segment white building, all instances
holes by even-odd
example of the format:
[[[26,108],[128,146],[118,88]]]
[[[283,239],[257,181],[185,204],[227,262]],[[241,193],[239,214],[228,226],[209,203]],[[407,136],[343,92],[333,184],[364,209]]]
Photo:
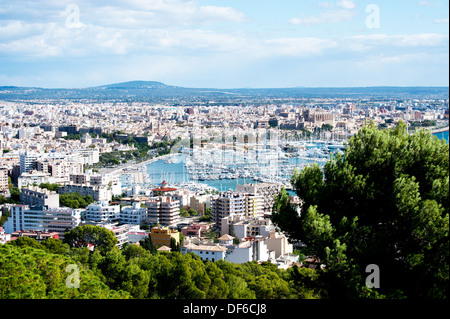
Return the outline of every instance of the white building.
[[[234,224],[233,223],[234,233],[237,238],[242,239],[248,237],[252,237],[261,236],[270,237],[270,232],[276,230],[270,219],[258,217],[259,218],[254,218],[250,219],[242,220]]]
[[[12,205],[10,211],[11,215],[5,223],[4,227],[6,233],[12,233],[21,230],[32,230],[58,232],[60,239],[64,239],[64,233],[79,225],[81,221],[81,211],[77,209],[63,208],[37,209],[33,209],[26,205]]]
[[[260,235],[257,240],[245,241],[241,242],[238,244],[233,244],[234,237],[227,234],[219,238],[220,245],[221,245],[227,248],[225,260],[234,263],[244,263],[254,261],[269,261],[270,257],[269,251],[264,239]]]
[[[27,172],[33,169],[34,165],[34,163],[37,159],[38,158],[37,154],[30,152],[26,151],[26,152],[20,154],[20,174]]]
[[[116,246],[121,249],[124,243],[128,242],[128,237],[129,225],[119,225],[121,226],[109,224],[104,226],[108,230],[112,231],[117,239],[117,243]]]
[[[67,177],[67,178],[72,174],[81,174],[83,170],[83,166],[81,163],[69,161],[61,160],[57,161],[56,161],[49,163],[49,172],[52,176],[57,177]]]
[[[30,170],[29,172],[23,173],[18,178],[18,188],[26,187],[35,185],[39,185],[42,183],[58,184],[62,184],[68,182],[68,178],[66,177],[54,177],[50,175],[50,173],[39,171]]]
[[[3,227],[0,227],[0,244],[4,244],[11,240],[11,235],[6,233]]]
[[[120,222],[126,224],[140,225],[141,224],[147,221],[148,214],[147,212],[147,208],[145,207],[141,207],[141,203],[133,203],[133,205],[132,206],[128,206],[122,207],[120,214]]]
[[[80,225],[81,219],[81,209],[73,209],[65,207],[60,207],[58,208],[52,208],[43,211],[44,213],[43,219],[44,221],[43,225],[45,230],[51,232],[57,232],[59,235],[59,239],[64,240],[64,233]]]
[[[191,252],[199,256],[202,260],[211,261],[216,261],[221,259],[225,259],[225,256],[227,249],[226,247],[218,245],[197,245],[189,243],[190,244],[184,245],[181,249],[181,253],[184,254]]]
[[[102,201],[98,203],[92,203],[87,206],[84,217],[87,220],[98,222],[118,222],[120,218],[120,205],[111,205],[106,201]]]
[[[75,152],[81,155],[80,160],[82,164],[86,164],[91,165],[99,162],[99,156],[100,154],[98,149],[86,148],[88,149],[79,149]]]
[[[30,139],[34,137],[37,132],[38,128],[32,127],[23,127],[18,130],[18,138],[21,139]]]

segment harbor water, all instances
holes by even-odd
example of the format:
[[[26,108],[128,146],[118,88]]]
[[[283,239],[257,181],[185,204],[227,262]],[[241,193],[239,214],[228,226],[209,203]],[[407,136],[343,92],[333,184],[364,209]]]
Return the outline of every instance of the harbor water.
[[[142,184],[145,186],[155,186],[160,185],[162,181],[166,181],[171,185],[181,185],[196,184],[222,191],[235,190],[238,185],[242,185],[250,183],[259,183],[263,181],[272,181],[276,182],[282,180],[284,185],[289,184],[289,180],[292,175],[295,168],[301,168],[308,164],[317,163],[322,167],[328,158],[323,156],[319,160],[316,158],[308,158],[296,156],[288,156],[284,153],[279,153],[274,166],[271,158],[267,162],[264,168],[264,161],[259,160],[260,171],[258,171],[246,164],[242,164],[242,159],[234,155],[233,159],[230,163],[224,162],[226,169],[232,170],[240,167],[243,172],[253,172],[245,176],[234,174],[228,174],[205,179],[199,177],[198,172],[207,172],[213,170],[214,164],[214,159],[208,158],[208,154],[203,155],[199,158],[192,157],[188,154],[175,154],[166,159],[157,160],[147,164],[142,168],[143,178],[143,183],[137,183],[134,177],[124,173],[121,177],[122,186],[131,186],[137,184]],[[448,144],[449,138],[449,130],[434,134],[440,139],[445,139]],[[323,145],[318,144],[314,145],[308,145],[307,150],[312,151],[319,150]],[[190,166],[186,164],[190,162]]]

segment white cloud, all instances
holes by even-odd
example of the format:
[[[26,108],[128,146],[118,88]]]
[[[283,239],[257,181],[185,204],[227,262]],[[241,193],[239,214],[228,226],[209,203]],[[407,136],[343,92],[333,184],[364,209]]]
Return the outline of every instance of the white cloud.
[[[353,0],[341,0],[335,3],[325,2],[319,2],[318,5],[322,8],[331,9],[320,13],[319,14],[307,17],[295,17],[290,19],[289,23],[293,25],[313,25],[331,23],[339,23],[344,21],[348,21],[355,17],[357,13],[354,9],[357,7]]]
[[[334,10],[321,13],[318,15],[305,18],[292,18],[289,22],[294,25],[311,25],[318,24],[333,23],[337,23],[351,20],[357,13],[352,11],[341,9],[343,10]]]
[[[333,8],[335,7],[334,3],[326,2],[321,2],[317,3],[318,6],[322,8]]]
[[[307,37],[308,38],[284,38],[268,40],[263,43],[266,45],[265,52],[269,53],[272,56],[290,56],[303,57],[319,55],[324,53],[328,50],[337,47],[338,45],[336,42],[331,40]]]
[[[200,6],[197,1],[175,0],[100,0],[95,2],[79,0],[74,4],[69,0],[43,0],[38,7],[32,0],[17,0],[14,6],[2,6],[2,13],[6,18],[4,23],[0,22],[0,54],[5,55],[43,57],[64,57],[101,54],[110,55],[124,55],[130,53],[151,52],[161,52],[165,50],[196,50],[229,51],[245,45],[240,37],[229,34],[200,30],[203,25],[219,22],[238,23],[248,21],[243,13],[230,7],[208,6]],[[79,14],[79,20],[69,26],[67,22],[73,12],[66,10],[68,5],[75,7]],[[21,19],[19,13],[23,7],[27,19]],[[39,16],[39,11],[49,14]]]
[[[419,2],[418,0],[418,4],[421,6],[434,6],[434,3],[430,1],[424,0],[420,0]]]
[[[434,23],[439,24],[449,24],[449,18],[444,18],[442,19],[437,19],[433,20]]]
[[[0,24],[0,41],[14,40],[26,37],[29,37],[33,35],[38,34],[43,31],[43,25],[34,23],[26,23],[22,21],[12,20],[14,21],[8,21],[4,23]]]
[[[352,9],[356,8],[356,5],[353,0],[342,0],[340,1],[339,1],[335,4],[338,6],[345,9]]]
[[[369,35],[346,37],[349,41],[367,45],[367,47],[379,46],[390,47],[428,47],[435,46],[448,45],[449,38],[449,34],[423,33],[422,34],[400,35],[391,35],[381,34]]]

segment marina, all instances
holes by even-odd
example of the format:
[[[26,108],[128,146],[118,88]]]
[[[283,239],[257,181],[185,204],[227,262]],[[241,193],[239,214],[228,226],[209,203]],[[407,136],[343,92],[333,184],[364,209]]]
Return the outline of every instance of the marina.
[[[312,141],[283,141],[277,145],[258,145],[252,148],[247,148],[241,145],[218,147],[214,144],[213,147],[183,148],[177,153],[168,155],[134,166],[129,166],[121,170],[120,177],[121,183],[124,188],[138,185],[144,187],[155,187],[165,180],[171,185],[196,191],[221,191],[235,190],[238,185],[266,182],[282,184],[286,189],[291,190],[290,180],[295,170],[299,170],[316,162],[321,168],[332,155],[345,149],[345,143],[341,141],[310,140]],[[448,142],[448,131],[433,133],[440,139],[444,139]]]
[[[173,186],[202,191],[222,191],[235,190],[238,185],[249,183],[259,183],[264,182],[281,184],[287,189],[292,189],[290,182],[294,170],[316,163],[322,167],[333,154],[344,149],[344,143],[334,143],[327,141],[311,141],[307,142],[292,142],[275,146],[271,145],[264,145],[260,147],[247,148],[243,147],[224,147],[196,148],[188,148],[180,149],[179,153],[170,155],[133,168],[129,168],[121,174],[122,187],[130,187],[137,185],[144,187],[153,187],[160,184],[164,180]]]

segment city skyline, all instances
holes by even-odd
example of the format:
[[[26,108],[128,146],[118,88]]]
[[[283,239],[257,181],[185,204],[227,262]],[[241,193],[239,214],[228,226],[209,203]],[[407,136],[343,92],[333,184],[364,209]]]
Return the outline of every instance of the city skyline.
[[[322,87],[408,86],[448,86],[448,1],[355,1],[351,0],[329,1],[268,1],[204,0],[98,1],[94,4],[84,0],[47,1],[6,1],[0,3],[0,85],[51,87],[88,87],[137,80],[158,81],[172,85],[188,87],[243,88]]]

